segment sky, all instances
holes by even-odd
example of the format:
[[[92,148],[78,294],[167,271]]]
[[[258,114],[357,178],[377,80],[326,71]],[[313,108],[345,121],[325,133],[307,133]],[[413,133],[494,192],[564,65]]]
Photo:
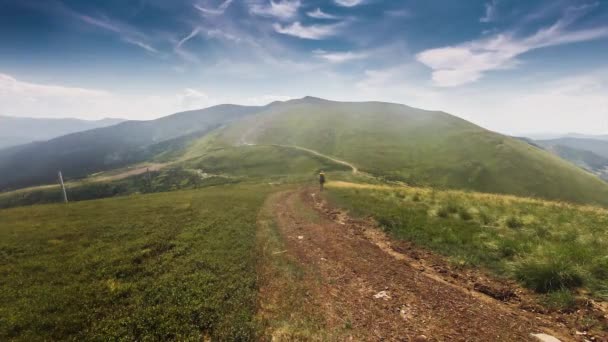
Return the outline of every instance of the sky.
[[[387,101],[454,114],[491,130],[509,134],[570,132],[608,134],[608,0],[257,0],[0,0],[0,115],[31,117],[74,117],[88,119],[115,117],[140,120],[151,119],[182,111],[226,103],[261,105],[274,101],[311,96],[343,101]]]

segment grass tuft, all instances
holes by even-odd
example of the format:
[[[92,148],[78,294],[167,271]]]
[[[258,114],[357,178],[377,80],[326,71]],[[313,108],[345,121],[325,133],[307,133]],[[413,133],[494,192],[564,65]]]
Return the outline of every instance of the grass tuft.
[[[554,256],[541,259],[533,258],[526,259],[515,266],[515,275],[523,284],[539,293],[546,293],[566,289],[572,289],[580,287],[584,284],[584,278],[578,267],[572,262],[558,256]]]

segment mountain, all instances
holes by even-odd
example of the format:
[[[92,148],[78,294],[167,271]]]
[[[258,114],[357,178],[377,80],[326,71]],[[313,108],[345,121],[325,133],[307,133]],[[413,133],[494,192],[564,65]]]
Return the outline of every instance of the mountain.
[[[147,160],[161,153],[168,153],[174,150],[183,148],[186,143],[198,134],[203,134],[222,125],[247,115],[259,108],[231,105],[221,105],[201,110],[184,112],[149,121],[128,121],[112,126],[74,133],[44,142],[36,142],[6,149],[0,151],[0,190],[43,184],[56,181],[57,170],[61,170],[67,178],[83,177],[89,174]]]
[[[290,154],[266,149],[245,149],[251,145],[296,146],[315,151],[353,164],[363,172],[389,180],[403,181],[414,185],[539,197],[557,200],[608,205],[608,183],[549,152],[520,140],[492,132],[444,112],[422,110],[403,105],[378,102],[339,102],[307,97],[302,99],[274,103],[261,107],[225,105],[178,114],[152,121],[124,123],[110,127],[72,134],[43,143],[30,144],[0,154],[0,190],[54,181],[57,169],[63,170],[67,177],[81,177],[94,172],[141,161],[157,159],[160,154],[167,160],[190,161],[190,168],[232,168],[246,174],[253,168],[270,173],[282,163],[291,163]],[[293,168],[282,168],[275,173],[293,172]],[[225,153],[217,151],[231,149]]]
[[[403,105],[377,102],[351,103],[327,101],[315,98],[305,98],[272,105],[265,110],[255,115],[233,123],[216,138],[223,144],[268,144],[295,145],[311,149],[351,162],[365,172],[393,180],[398,180],[416,185],[477,190],[482,192],[503,193],[578,202],[608,204],[608,185],[600,179],[557,157],[548,152],[519,140],[489,131],[464,120],[443,112],[421,110]]]
[[[597,175],[608,182],[608,140],[594,139],[570,138],[558,138],[560,139],[544,140],[535,141],[534,143],[563,158]]]
[[[566,138],[558,138],[560,139],[542,140],[536,140],[536,143],[545,148],[550,148],[554,146],[564,146],[580,150],[589,151],[593,153],[608,159],[608,141],[597,139]]]
[[[597,140],[601,140],[608,141],[608,134],[600,135],[595,135],[575,133],[567,133],[563,134],[557,133],[536,133],[534,134],[522,134],[527,138],[535,140],[552,140],[566,138],[588,139]]]
[[[26,118],[4,116],[0,116],[0,149],[36,141],[45,141],[57,137],[76,132],[114,125],[124,121],[125,120],[108,118],[94,121],[74,119]]]
[[[583,150],[561,145],[556,145],[549,147],[549,151],[550,151],[564,159],[569,161],[577,165],[586,170],[595,174],[608,182],[608,158],[601,156],[590,151]]]

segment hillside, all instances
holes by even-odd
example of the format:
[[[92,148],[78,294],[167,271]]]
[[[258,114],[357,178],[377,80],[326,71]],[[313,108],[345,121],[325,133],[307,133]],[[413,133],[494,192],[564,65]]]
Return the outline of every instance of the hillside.
[[[222,105],[198,111],[180,113],[152,121],[122,123],[111,127],[73,134],[42,143],[26,145],[0,152],[0,190],[53,182],[60,168],[70,180],[93,173],[144,161],[171,161],[177,168],[200,169],[197,160],[212,164],[210,174],[215,169],[242,176],[248,173],[253,175],[280,170],[283,176],[309,173],[313,168],[287,162],[287,150],[242,150],[249,145],[276,145],[301,147],[352,163],[361,171],[386,180],[401,181],[414,185],[474,190],[484,192],[511,194],[585,203],[608,205],[608,185],[595,176],[548,152],[520,140],[494,133],[444,112],[428,111],[397,104],[376,102],[346,103],[308,97],[302,99],[274,103],[261,107]],[[218,148],[227,149],[218,153]]]
[[[32,143],[0,151],[0,190],[12,189],[28,186],[54,182],[58,170],[62,170],[65,176],[69,178],[83,177],[95,172],[106,170],[150,159],[160,154],[166,155],[173,151],[182,149],[188,141],[222,125],[250,114],[259,108],[231,105],[222,105],[200,110],[179,113],[151,121],[129,121],[113,126],[75,133],[44,142]]]
[[[71,133],[109,126],[125,121],[121,119],[83,120],[68,118],[55,119],[47,118],[27,118],[4,116],[0,116],[0,149],[36,141],[44,141]]]
[[[402,105],[376,102],[356,103],[333,102],[315,98],[306,98],[271,105],[258,114],[234,123],[224,130],[216,139],[216,144],[274,144],[303,146],[354,163],[363,171],[392,180],[404,181],[411,184],[475,190],[485,192],[504,193],[579,202],[608,204],[608,185],[598,178],[547,152],[521,141],[489,131],[447,113],[422,110]]]
[[[593,152],[574,148],[562,145],[553,145],[546,148],[551,152],[559,156],[564,159],[569,161],[594,174],[605,180],[608,180],[608,158],[599,155]]]

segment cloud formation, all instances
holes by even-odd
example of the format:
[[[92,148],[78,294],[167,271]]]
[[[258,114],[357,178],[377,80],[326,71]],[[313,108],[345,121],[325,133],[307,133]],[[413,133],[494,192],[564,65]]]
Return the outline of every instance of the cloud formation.
[[[324,12],[320,9],[322,8],[316,8],[315,10],[307,12],[307,15],[310,17],[317,19],[325,19],[329,20],[333,19],[337,19],[338,17]]]
[[[275,17],[279,19],[286,20],[292,18],[296,15],[301,4],[300,0],[279,0],[275,2],[274,0],[270,0],[269,2],[265,1],[261,2],[258,1],[250,3],[249,9],[250,13],[261,16],[271,17]]]
[[[32,83],[18,80],[10,75],[0,73],[0,96],[24,96],[33,99],[40,97],[70,97],[77,98],[83,96],[93,96],[98,97],[110,95],[105,91],[81,88],[77,87],[68,87],[56,85]]]
[[[198,4],[197,4],[192,5],[204,15],[211,16],[215,16],[222,15],[226,11],[233,1],[234,0],[225,0],[224,2],[220,4],[217,8],[206,8]]]
[[[498,0],[493,0],[485,4],[485,15],[478,20],[483,23],[488,23],[493,21],[496,19],[497,13]]]
[[[329,52],[322,50],[316,50],[312,52],[315,57],[320,58],[332,63],[341,63],[350,61],[355,60],[367,58],[368,56],[366,53],[349,51],[345,52]]]
[[[299,23],[301,22],[295,22],[290,25],[282,25],[277,23],[272,26],[276,32],[283,34],[305,39],[315,40],[319,40],[327,38],[333,36],[337,34],[341,26],[340,24],[326,25],[316,25],[304,26]]]
[[[361,4],[365,1],[363,0],[334,0],[337,5],[345,7],[353,7]]]
[[[571,9],[564,17],[551,26],[540,29],[535,33],[525,37],[517,37],[512,33],[502,33],[478,40],[472,41],[457,45],[425,50],[416,55],[417,60],[432,69],[432,78],[436,86],[445,87],[457,86],[477,81],[482,78],[485,73],[495,70],[502,70],[516,67],[518,63],[517,57],[527,52],[546,47],[593,40],[608,37],[608,26],[575,30],[569,30],[570,26],[581,14],[585,8],[580,7]]]

